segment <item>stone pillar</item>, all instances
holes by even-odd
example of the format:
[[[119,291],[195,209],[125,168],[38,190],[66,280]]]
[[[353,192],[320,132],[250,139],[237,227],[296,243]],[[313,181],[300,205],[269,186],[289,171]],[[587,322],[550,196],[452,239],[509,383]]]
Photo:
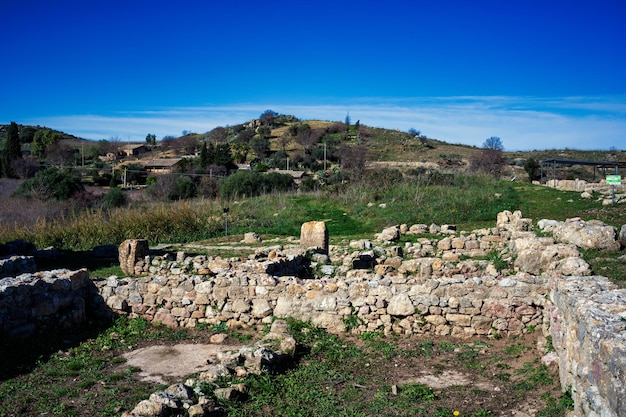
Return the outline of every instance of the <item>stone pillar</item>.
[[[328,255],[329,241],[328,231],[325,222],[321,221],[311,221],[302,224],[301,230],[300,243],[301,248],[306,249],[314,248],[317,251]]]
[[[135,264],[149,254],[149,248],[147,240],[143,239],[127,239],[119,246],[119,260],[122,271],[125,275],[130,276],[135,275]]]

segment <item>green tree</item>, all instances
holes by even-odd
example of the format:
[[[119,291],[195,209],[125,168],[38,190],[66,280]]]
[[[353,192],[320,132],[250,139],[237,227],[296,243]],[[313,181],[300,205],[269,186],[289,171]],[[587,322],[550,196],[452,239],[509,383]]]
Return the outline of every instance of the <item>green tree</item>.
[[[529,158],[525,161],[524,168],[528,175],[529,182],[540,179],[540,165],[538,161],[531,157],[532,158]]]
[[[251,142],[251,147],[252,149],[260,159],[264,159],[269,153],[270,149],[270,141],[265,137],[262,136],[254,138]]]
[[[227,167],[233,167],[233,159],[230,145],[227,143],[218,143],[216,146],[214,163],[217,165]]]
[[[245,142],[233,142],[231,146],[233,160],[239,163],[245,163],[247,159],[248,154],[250,150],[250,144]]]
[[[155,134],[151,134],[149,133],[146,137],[146,144],[151,145],[155,145],[156,143],[156,136]]]
[[[206,141],[203,141],[200,151],[200,165],[203,169],[207,167],[211,161],[209,159],[208,151]]]
[[[12,166],[14,161],[22,158],[21,151],[21,146],[19,138],[19,132],[17,124],[15,122],[11,122],[7,132],[7,137],[3,154],[3,175],[7,177],[14,177],[15,173]]]
[[[40,158],[44,158],[46,154],[47,149],[51,146],[57,143],[62,139],[62,135],[60,132],[54,131],[50,129],[40,129],[36,131],[33,137],[33,141],[31,147],[31,151],[36,157]]]

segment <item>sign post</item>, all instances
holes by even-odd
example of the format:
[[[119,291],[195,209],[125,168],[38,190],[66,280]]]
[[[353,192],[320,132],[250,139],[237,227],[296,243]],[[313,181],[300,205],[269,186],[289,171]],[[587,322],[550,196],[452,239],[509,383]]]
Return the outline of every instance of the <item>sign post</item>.
[[[621,176],[619,175],[606,175],[606,183],[607,185],[611,185],[612,193],[612,203],[614,206],[615,200],[614,192],[615,188],[615,185],[621,185]]]
[[[223,209],[225,220],[225,235],[228,236],[228,221],[229,209],[230,208],[226,207]]]

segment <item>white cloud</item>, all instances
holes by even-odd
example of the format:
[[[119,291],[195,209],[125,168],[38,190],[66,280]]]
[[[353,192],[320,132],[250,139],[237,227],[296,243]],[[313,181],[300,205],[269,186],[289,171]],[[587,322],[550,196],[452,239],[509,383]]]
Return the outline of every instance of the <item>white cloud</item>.
[[[203,133],[215,127],[241,123],[257,117],[268,108],[286,114],[292,114],[302,119],[315,119],[343,121],[348,113],[352,121],[370,126],[404,130],[415,128],[430,137],[448,142],[480,146],[490,136],[499,136],[507,150],[523,150],[560,148],[593,149],[624,148],[624,133],[626,129],[626,97],[575,97],[553,98],[511,97],[429,97],[410,99],[388,99],[362,98],[351,100],[327,100],[336,104],[249,103],[237,105],[161,109],[105,115],[71,115],[39,119],[35,122],[82,137],[96,140],[117,137],[121,140],[143,141],[148,133],[154,133],[159,138],[168,135],[180,135],[183,130]]]

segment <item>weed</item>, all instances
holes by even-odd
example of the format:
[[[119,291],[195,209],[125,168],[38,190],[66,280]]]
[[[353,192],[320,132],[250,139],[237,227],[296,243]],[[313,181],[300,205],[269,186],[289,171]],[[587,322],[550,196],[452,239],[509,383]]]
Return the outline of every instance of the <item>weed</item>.
[[[212,325],[211,327],[211,331],[214,332],[221,333],[225,333],[229,331],[227,324],[223,322],[220,322],[220,323]]]
[[[359,317],[355,314],[354,313],[354,307],[352,307],[352,314],[348,315],[343,318],[343,322],[345,326],[348,331],[354,329],[363,324],[365,324],[364,320]]]
[[[445,341],[440,341],[438,345],[439,349],[440,349],[444,352],[451,352],[455,350],[457,346],[452,343]]]
[[[510,356],[519,357],[525,350],[529,349],[528,347],[523,345],[517,344],[513,344],[508,346],[504,349],[504,353]]]

